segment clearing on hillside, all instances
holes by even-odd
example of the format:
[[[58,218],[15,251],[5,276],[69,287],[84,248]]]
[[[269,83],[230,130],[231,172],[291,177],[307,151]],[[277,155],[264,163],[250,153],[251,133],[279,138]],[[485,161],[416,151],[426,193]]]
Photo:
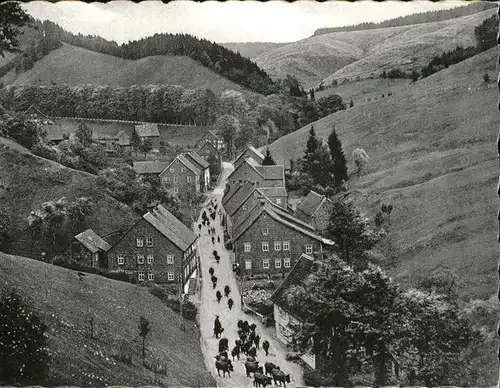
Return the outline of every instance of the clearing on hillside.
[[[48,327],[49,350],[52,355],[50,382],[55,386],[102,387],[112,385],[138,386],[153,385],[153,373],[142,365],[142,340],[138,335],[139,317],[144,316],[150,323],[151,330],[146,340],[147,351],[146,362],[151,364],[153,351],[162,354],[161,363],[167,365],[167,376],[160,375],[156,386],[215,386],[215,381],[205,368],[199,342],[199,331],[193,322],[185,321],[185,331],[179,330],[179,317],[156,297],[150,294],[146,288],[89,274],[79,276],[77,272],[18,256],[12,256],[0,253],[0,279],[2,291],[16,290],[41,317]],[[131,365],[119,360],[120,356],[132,355]],[[90,319],[93,319],[93,338],[91,338]]]
[[[12,72],[5,76],[2,81],[7,84],[12,83],[17,85],[64,84],[73,85],[84,84],[90,84],[116,86],[146,85],[161,84],[179,85],[187,89],[202,88],[208,88],[218,93],[227,89],[231,89],[253,95],[254,93],[243,88],[239,85],[221,76],[188,57],[167,55],[146,57],[136,60],[129,60],[95,52],[64,43],[62,48],[53,51],[35,63],[32,69],[13,77]]]
[[[483,73],[496,74],[497,52],[494,48],[408,86],[404,91],[374,102],[368,102],[328,116],[314,123],[317,135],[325,140],[335,126],[350,165],[351,177],[348,183],[351,195],[373,217],[383,203],[394,204],[385,251],[390,260],[384,266],[403,279],[424,273],[442,264],[456,271],[462,280],[461,289],[464,296],[489,298],[497,289],[496,267],[497,263],[497,199],[498,164],[495,144],[499,126],[497,108],[498,91],[494,83],[484,84]],[[289,163],[290,158],[301,158],[310,125],[279,139],[269,147],[277,163]],[[358,180],[352,160],[351,152],[358,147],[365,149],[371,159],[365,171]]]
[[[495,14],[496,10],[493,9],[458,18],[423,24],[369,30],[338,32],[315,36],[271,50],[252,59],[272,77],[282,76],[287,73],[295,76],[305,88],[317,86],[322,80],[326,86],[334,79],[340,80],[379,76],[380,72],[397,67],[406,70],[416,67],[418,69],[427,63],[435,55],[454,48],[458,45],[465,46],[475,46],[474,28],[487,18]]]

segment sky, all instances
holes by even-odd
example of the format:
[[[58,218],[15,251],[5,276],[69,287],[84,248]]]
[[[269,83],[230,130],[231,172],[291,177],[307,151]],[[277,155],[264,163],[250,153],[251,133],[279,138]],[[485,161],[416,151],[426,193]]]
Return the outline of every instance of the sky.
[[[253,1],[233,1],[223,2],[209,1],[201,3],[181,0],[165,4],[158,1],[145,1],[138,3],[123,1],[114,1],[106,3],[85,3],[77,1],[63,1],[52,3],[41,1],[34,1],[22,4],[27,12],[37,19],[43,20],[48,19],[74,33],[93,34],[121,43],[164,32],[173,33],[187,33],[219,43],[230,42],[291,42],[310,37],[317,28],[351,25],[366,22],[377,22],[415,13],[451,8],[465,4],[465,1],[442,1],[433,3],[429,1],[414,1],[410,2],[388,1],[379,3],[368,1],[351,2],[333,1],[320,3],[312,1],[298,1],[291,3],[280,1],[257,2]]]

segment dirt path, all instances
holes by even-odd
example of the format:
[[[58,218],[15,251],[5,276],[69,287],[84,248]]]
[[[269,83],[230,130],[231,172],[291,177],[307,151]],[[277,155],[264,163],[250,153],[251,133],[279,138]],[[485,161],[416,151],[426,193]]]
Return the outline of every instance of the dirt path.
[[[257,325],[256,333],[261,336],[261,343],[267,339],[270,343],[269,357],[265,357],[265,352],[261,349],[257,351],[257,359],[262,367],[266,361],[274,362],[286,373],[290,373],[291,383],[287,387],[303,386],[302,369],[296,364],[285,361],[286,350],[280,343],[269,335],[259,321],[244,313],[241,309],[241,302],[234,273],[232,271],[228,253],[224,248],[223,241],[223,228],[217,215],[215,224],[211,219],[211,225],[216,228],[215,244],[212,243],[207,227],[202,227],[202,234],[199,240],[199,250],[201,258],[201,284],[199,314],[199,322],[201,334],[201,346],[204,356],[206,365],[209,371],[215,378],[220,387],[253,387],[253,378],[246,377],[244,363],[247,356],[241,355],[239,360],[233,361],[234,369],[230,377],[218,377],[215,367],[214,358],[218,351],[218,339],[213,337],[213,328],[214,320],[217,314],[224,330],[223,336],[229,340],[229,350],[233,348],[235,339],[237,339],[237,323],[239,319],[246,320]],[[209,197],[207,204],[213,197],[217,201],[219,209],[223,195],[225,180],[232,170],[226,165],[223,172],[223,178],[218,186]],[[223,297],[219,305],[215,294],[218,289],[223,295],[223,289],[227,284],[231,290],[229,297],[233,299],[234,304],[230,311],[227,304],[228,298]],[[217,287],[213,289],[209,273],[210,266],[214,268],[216,277],[218,278]],[[215,248],[221,258],[218,265],[213,258],[212,252]],[[217,236],[221,236],[221,242],[217,243]]]

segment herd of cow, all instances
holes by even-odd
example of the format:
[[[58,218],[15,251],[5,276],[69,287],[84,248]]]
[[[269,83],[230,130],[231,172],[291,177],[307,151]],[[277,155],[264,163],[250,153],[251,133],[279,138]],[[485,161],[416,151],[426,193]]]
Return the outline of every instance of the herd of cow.
[[[232,362],[235,358],[240,359],[241,352],[247,356],[244,364],[246,372],[246,376],[252,378],[251,373],[253,373],[254,385],[256,387],[271,385],[273,381],[275,385],[282,385],[286,388],[286,383],[290,383],[290,375],[280,370],[280,367],[271,362],[264,362],[264,369],[256,359],[257,355],[257,349],[259,349],[260,337],[256,332],[256,324],[250,324],[246,321],[238,320],[237,325],[239,339],[235,339],[235,345],[231,351],[231,358],[228,357],[229,344],[227,338],[223,338],[219,340],[219,352],[215,357],[215,365],[219,377],[222,370],[224,378],[226,373],[230,376],[230,372],[235,370]],[[267,357],[269,353],[269,342],[266,340],[262,342],[262,347]]]

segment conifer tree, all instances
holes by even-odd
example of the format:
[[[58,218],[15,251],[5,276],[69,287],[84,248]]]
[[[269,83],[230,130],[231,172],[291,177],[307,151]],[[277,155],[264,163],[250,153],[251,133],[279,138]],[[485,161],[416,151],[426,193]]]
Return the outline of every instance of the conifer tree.
[[[334,126],[328,140],[328,146],[330,151],[331,159],[331,172],[334,177],[334,183],[336,187],[340,187],[342,185],[342,181],[348,181],[347,163],[345,155],[343,151],[341,142],[337,135]]]
[[[141,140],[134,128],[130,137],[130,144],[136,153],[141,144]]]
[[[269,148],[267,148],[266,151],[265,157],[262,163],[262,165],[276,165],[276,164],[270,152]]]

